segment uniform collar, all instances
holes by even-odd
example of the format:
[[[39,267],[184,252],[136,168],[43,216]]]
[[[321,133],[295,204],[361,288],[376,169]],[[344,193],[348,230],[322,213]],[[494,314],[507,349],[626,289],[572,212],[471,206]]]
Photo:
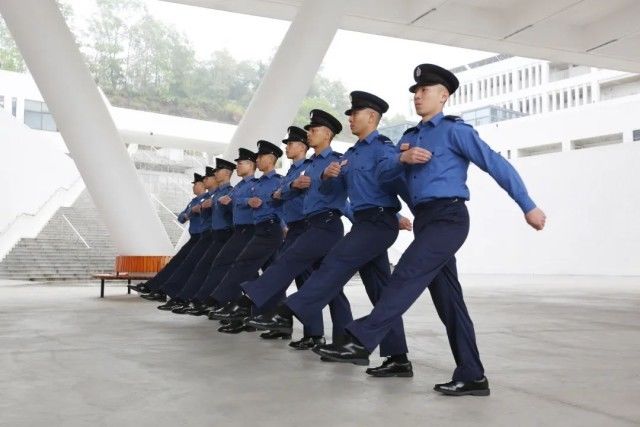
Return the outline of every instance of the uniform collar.
[[[356,142],[358,143],[363,142],[361,143],[371,144],[373,141],[379,134],[378,130],[377,129],[373,131],[368,135],[364,138]]]
[[[444,116],[443,112],[440,112],[434,116],[429,120],[425,122],[421,122],[416,126],[419,130],[426,126],[435,127],[441,122],[444,117]]]
[[[247,182],[255,178],[255,175],[250,175],[243,177],[243,181]]]
[[[304,163],[306,159],[307,158],[302,158],[302,159],[294,161],[292,164],[294,167],[298,167]]]
[[[224,183],[223,183],[219,185],[217,190],[221,190],[231,186],[230,182],[226,182]]]
[[[321,157],[325,158],[329,156],[333,151],[331,147],[329,146],[319,154],[317,155],[315,154],[312,156],[313,158],[321,156]]]
[[[262,178],[262,177],[266,178],[270,178],[276,174],[276,170],[274,169],[266,173],[262,173],[264,174],[260,177]]]

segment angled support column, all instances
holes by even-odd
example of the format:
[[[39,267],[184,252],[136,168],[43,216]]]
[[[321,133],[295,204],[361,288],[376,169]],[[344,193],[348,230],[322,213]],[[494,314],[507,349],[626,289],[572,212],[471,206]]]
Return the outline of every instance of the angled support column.
[[[62,136],[107,227],[120,255],[164,255],[174,253],[168,236],[140,180],[105,104],[101,97],[70,31],[54,0],[1,0],[0,11],[21,52],[26,63],[55,119]]]
[[[225,152],[225,158],[230,159],[237,154],[237,148],[244,147],[255,151],[257,139],[266,139],[276,143],[283,138],[308,90],[321,64],[325,54],[338,28],[346,3],[342,0],[330,0],[324,1],[304,0],[296,16],[292,22],[271,64],[243,117]]]

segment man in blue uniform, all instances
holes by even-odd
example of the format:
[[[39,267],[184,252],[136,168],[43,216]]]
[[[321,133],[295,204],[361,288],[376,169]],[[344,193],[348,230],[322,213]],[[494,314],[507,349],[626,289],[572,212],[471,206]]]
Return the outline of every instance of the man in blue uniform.
[[[215,257],[204,281],[193,299],[204,304],[208,308],[212,308],[213,304],[209,299],[210,295],[219,283],[238,256],[252,238],[254,234],[253,214],[252,209],[247,202],[251,194],[252,189],[257,180],[255,179],[256,153],[244,148],[239,148],[239,157],[235,159],[237,167],[237,173],[242,179],[233,189],[230,193],[219,198],[217,202],[222,206],[231,206],[234,231],[232,235]]]
[[[470,198],[466,183],[468,164],[473,163],[491,175],[520,207],[528,224],[537,230],[543,229],[546,219],[544,214],[529,197],[523,181],[512,166],[480,139],[476,131],[457,117],[443,116],[442,109],[448,98],[458,88],[458,79],[450,72],[434,64],[421,64],[414,71],[415,84],[409,90],[414,93],[415,109],[423,119],[417,126],[408,130],[399,143],[398,150],[378,163],[378,175],[383,182],[405,176],[415,215],[414,228],[415,239],[403,254],[393,273],[390,283],[370,314],[352,323],[347,327],[351,339],[343,345],[318,347],[316,352],[323,357],[342,362],[367,359],[369,355],[388,335],[392,327],[428,286],[437,312],[445,326],[456,364],[451,382],[435,385],[434,390],[449,395],[489,395],[490,389],[478,352],[473,324],[468,313],[457,276],[455,255],[467,237],[470,219],[464,202]]]
[[[274,193],[273,198],[278,200],[282,200],[282,211],[283,219],[287,226],[287,230],[284,241],[278,252],[278,256],[285,252],[297,239],[306,230],[306,224],[303,213],[303,197],[302,193],[285,193],[284,198],[282,189],[291,184],[291,182],[303,174],[306,155],[309,148],[306,131],[296,126],[290,126],[287,130],[287,137],[281,141],[286,144],[285,155],[293,162],[283,180],[282,186]],[[264,339],[290,339],[291,335],[285,332],[271,331],[261,333],[260,337]],[[298,289],[310,274],[311,269],[307,269],[295,277],[295,281]],[[280,295],[275,298],[282,301],[287,296],[283,290]]]
[[[218,186],[215,192],[211,195],[212,207],[211,227],[213,234],[213,239],[211,244],[196,266],[183,287],[175,295],[169,294],[173,298],[184,301],[184,305],[173,308],[172,312],[179,314],[189,313],[195,315],[207,314],[203,302],[196,300],[195,296],[202,285],[216,256],[229,239],[232,233],[232,211],[230,205],[222,205],[218,200],[229,194],[233,188],[230,184],[231,175],[236,168],[235,164],[217,157],[215,176]]]
[[[211,295],[211,299],[222,308],[213,312],[211,318],[219,320],[228,319],[233,321],[218,330],[224,333],[237,333],[248,329],[241,318],[249,315],[250,305],[238,305],[234,303],[242,294],[241,283],[258,277],[258,272],[274,255],[283,242],[281,201],[271,197],[281,185],[283,177],[275,172],[276,160],[284,154],[281,149],[270,142],[260,139],[258,146],[257,165],[262,174],[257,180],[252,188],[251,195],[246,202],[253,210],[255,229],[254,236],[239,255]]]
[[[131,289],[143,294],[147,294],[159,289],[161,285],[171,276],[183,261],[199,239],[201,231],[201,218],[198,213],[192,212],[192,208],[199,203],[200,198],[206,191],[204,184],[204,176],[194,172],[193,191],[196,197],[191,200],[183,211],[177,217],[178,221],[183,224],[189,221],[189,228],[190,238],[171,259],[164,268],[157,273],[154,277],[146,282],[130,286]]]
[[[204,181],[205,186],[208,191],[203,196],[200,204],[195,206],[193,210],[200,213],[203,231],[199,240],[179,267],[161,287],[161,291],[170,297],[169,301],[157,308],[169,311],[176,307],[183,305],[184,301],[175,297],[189,277],[197,264],[212,244],[214,236],[211,228],[212,208],[212,202],[211,197],[218,187],[218,183],[215,177],[216,169],[207,166]]]
[[[302,164],[300,171],[296,170],[284,184],[280,193],[283,200],[289,200],[302,197],[302,213],[305,219],[306,226],[304,231],[257,280],[244,283],[242,287],[254,305],[254,316],[246,322],[250,325],[254,323],[260,326],[271,318],[255,314],[275,309],[292,280],[299,274],[318,264],[334,245],[343,237],[344,231],[341,218],[346,199],[346,189],[341,185],[334,185],[334,189],[326,188],[320,191],[322,182],[321,175],[328,164],[339,159],[342,155],[332,150],[330,145],[333,137],[341,131],[342,126],[336,118],[321,110],[312,110],[310,116],[310,124],[305,127],[308,131],[308,143],[316,153]],[[301,340],[289,343],[294,349],[304,350],[325,342],[322,309],[320,307],[304,325],[304,335]],[[343,339],[345,326],[352,318],[349,302],[341,291],[329,304],[333,325],[333,342]],[[279,332],[291,334],[291,325]]]
[[[210,241],[210,210],[206,208],[209,199],[213,190],[217,185],[213,176],[215,170],[207,165],[203,183],[206,190],[199,198],[197,202],[191,208],[191,213],[199,216],[199,232],[200,236],[197,242],[193,246],[186,256],[168,278],[162,282],[157,282],[148,295],[143,295],[142,297],[149,300],[158,301],[166,301],[167,289],[171,290],[175,286],[175,282],[180,280],[189,274],[192,268],[202,255]],[[168,309],[166,304],[158,308]],[[168,301],[169,306],[176,302]]]
[[[388,104],[380,98],[367,92],[356,91],[351,93],[352,107],[344,113],[348,115],[352,133],[358,137],[356,144],[348,150],[342,158],[329,164],[322,174],[323,183],[321,188],[330,188],[339,185],[347,190],[354,218],[352,229],[332,248],[320,266],[311,276],[300,290],[289,297],[277,316],[271,321],[264,324],[286,327],[292,323],[292,313],[304,324],[338,294],[355,273],[359,271],[368,295],[373,305],[377,302],[390,277],[390,269],[387,250],[395,241],[399,232],[399,223],[397,215],[400,205],[393,185],[380,185],[376,176],[376,164],[389,153],[394,151],[394,146],[388,138],[378,133],[377,128],[382,115],[388,110]],[[407,348],[401,317],[398,317],[381,346],[381,356],[387,358],[382,366],[367,370],[368,374],[381,377],[409,377],[413,375],[412,366],[407,357]],[[353,360],[359,364],[369,364],[367,360]],[[256,322],[254,326],[263,327]]]

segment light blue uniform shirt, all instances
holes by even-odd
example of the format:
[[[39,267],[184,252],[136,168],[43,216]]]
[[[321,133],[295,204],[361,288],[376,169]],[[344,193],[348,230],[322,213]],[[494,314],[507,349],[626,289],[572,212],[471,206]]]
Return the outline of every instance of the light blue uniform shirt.
[[[519,206],[525,214],[537,206],[528,194],[522,179],[511,164],[487,145],[473,128],[457,117],[444,115],[439,113],[428,121],[419,123],[416,127],[408,129],[398,143],[395,152],[389,153],[377,164],[378,176],[382,181],[392,182],[404,175],[408,189],[408,194],[413,205],[441,198],[461,198],[469,201],[470,193],[466,184],[468,168],[470,161],[489,174],[510,196]],[[408,165],[400,162],[400,149],[403,143],[408,143],[410,147],[420,147],[428,150],[432,153],[432,157],[426,164]]]
[[[325,180],[325,184],[337,179],[346,189],[353,212],[376,207],[387,207],[401,209],[394,186],[387,183],[381,183],[377,176],[376,165],[386,157],[395,155],[395,148],[390,139],[375,130],[365,138],[356,142],[354,146],[349,148],[339,161],[348,161],[345,165],[341,167],[341,174],[336,178]]]
[[[283,177],[273,170],[265,174],[256,179],[251,188],[251,197],[259,197],[262,201],[260,207],[253,209],[253,221],[255,225],[270,219],[274,219],[280,222],[282,215],[282,208],[281,210],[282,200],[273,199],[272,194],[282,185]]]
[[[198,234],[202,232],[202,219],[200,214],[191,212],[192,207],[200,203],[201,196],[196,196],[191,200],[183,211],[178,214],[177,220],[183,224],[189,221],[189,233],[193,235],[194,234]]]
[[[253,214],[252,209],[248,204],[248,200],[251,196],[251,190],[256,180],[254,175],[244,177],[235,187],[230,195],[233,205],[233,221],[234,225],[244,225],[253,224]]]
[[[301,159],[293,162],[282,182],[280,189],[281,193],[283,220],[287,223],[298,221],[304,219],[303,208],[303,193],[298,191],[291,191],[290,185],[294,180],[298,178],[304,169],[304,164],[306,159]]]
[[[216,189],[212,196],[213,202],[213,209],[211,221],[213,231],[214,230],[223,230],[232,227],[233,223],[233,213],[231,204],[227,205],[223,205],[217,200],[220,198],[231,193],[234,187],[228,183],[224,183]]]
[[[289,197],[289,192],[304,195],[303,204],[303,214],[305,217],[331,210],[342,210],[345,206],[347,194],[345,188],[336,180],[330,180],[334,182],[324,183],[321,177],[324,170],[331,162],[338,161],[342,154],[334,151],[329,146],[319,154],[314,154],[303,163],[305,175],[311,177],[311,185],[308,189],[301,190],[293,188],[289,185],[283,189],[283,197]]]

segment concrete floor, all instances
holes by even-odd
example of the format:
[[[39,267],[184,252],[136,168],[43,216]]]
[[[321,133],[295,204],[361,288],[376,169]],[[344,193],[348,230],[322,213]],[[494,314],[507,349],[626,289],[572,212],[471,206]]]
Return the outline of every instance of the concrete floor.
[[[422,298],[405,317],[415,376],[411,379],[379,379],[366,377],[363,368],[350,365],[321,363],[313,353],[290,351],[284,342],[261,342],[255,333],[230,336],[216,333],[216,323],[200,318],[170,314],[154,309],[158,305],[124,293],[121,285],[107,287],[105,300],[98,299],[98,284],[36,284],[0,281],[0,425],[15,426],[50,425],[135,426],[274,426],[412,426],[416,425],[581,426],[640,425],[640,278],[554,278],[465,276],[464,280],[467,302],[476,325],[479,346],[492,390],[491,397],[448,398],[431,391],[433,384],[450,379],[453,363],[442,327],[427,296]],[[360,285],[353,284],[346,288],[356,315],[364,314],[370,306]]]

